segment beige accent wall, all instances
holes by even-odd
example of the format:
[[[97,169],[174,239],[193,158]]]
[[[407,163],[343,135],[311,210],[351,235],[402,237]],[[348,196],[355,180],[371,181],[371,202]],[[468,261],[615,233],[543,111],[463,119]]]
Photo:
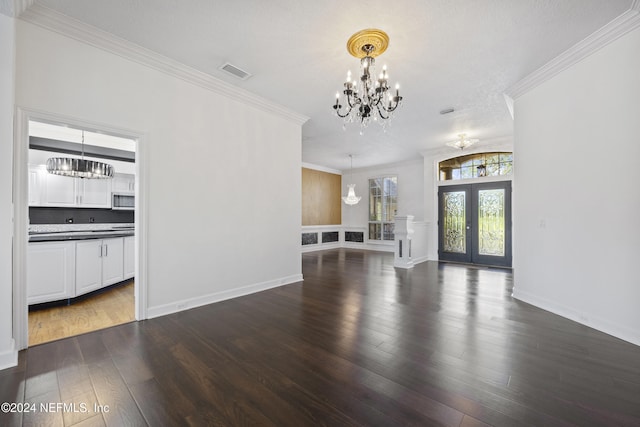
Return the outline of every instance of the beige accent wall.
[[[315,225],[336,225],[341,224],[341,175],[334,174],[306,168],[302,168],[302,226]]]

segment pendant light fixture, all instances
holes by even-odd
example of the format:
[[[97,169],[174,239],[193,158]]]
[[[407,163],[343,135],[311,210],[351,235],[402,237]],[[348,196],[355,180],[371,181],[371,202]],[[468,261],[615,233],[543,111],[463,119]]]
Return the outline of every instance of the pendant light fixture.
[[[62,157],[55,157],[47,159],[46,167],[47,171],[52,174],[71,177],[94,179],[105,179],[112,178],[114,174],[114,169],[112,165],[106,163],[84,159],[84,130],[82,130],[82,144],[81,159]]]
[[[474,144],[480,141],[478,140],[480,139],[475,139],[467,138],[466,134],[464,133],[463,133],[458,135],[458,140],[450,141],[452,142],[447,142],[446,145],[454,148],[458,148],[462,150],[469,147]]]
[[[354,205],[358,203],[361,199],[361,197],[356,196],[355,191],[355,184],[349,184],[347,185],[348,189],[348,193],[346,197],[341,197],[345,204],[350,205]],[[350,174],[352,180],[353,173],[352,175],[353,163],[352,156],[351,153],[349,156],[351,161],[351,165]]]

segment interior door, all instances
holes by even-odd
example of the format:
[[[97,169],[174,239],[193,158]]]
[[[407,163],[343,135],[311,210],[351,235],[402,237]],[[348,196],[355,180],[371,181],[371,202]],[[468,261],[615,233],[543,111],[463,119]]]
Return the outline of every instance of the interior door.
[[[478,264],[510,267],[512,262],[511,245],[511,182],[507,181],[486,183],[446,186],[439,187],[439,260],[450,261]]]

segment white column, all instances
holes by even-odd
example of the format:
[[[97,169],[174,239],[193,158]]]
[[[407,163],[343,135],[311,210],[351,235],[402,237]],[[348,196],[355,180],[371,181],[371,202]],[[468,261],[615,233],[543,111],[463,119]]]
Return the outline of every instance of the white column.
[[[414,215],[409,215],[405,216],[395,216],[395,228],[394,232],[395,236],[394,242],[395,246],[395,250],[394,267],[407,269],[412,268],[414,264],[411,255],[411,245],[412,235],[414,231],[412,226]]]

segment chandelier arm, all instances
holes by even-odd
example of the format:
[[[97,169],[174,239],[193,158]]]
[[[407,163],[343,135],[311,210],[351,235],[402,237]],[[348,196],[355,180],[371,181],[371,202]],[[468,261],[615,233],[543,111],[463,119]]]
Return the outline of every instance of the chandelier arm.
[[[341,105],[338,105],[338,107],[334,106],[336,113],[340,118],[343,118],[348,117],[351,112],[353,108],[354,107],[350,106],[349,107],[344,114],[341,114],[340,111]]]
[[[385,106],[382,102],[382,107],[387,113],[391,113],[396,110],[399,106],[402,99],[403,98],[398,96],[393,98],[393,102],[390,106]]]
[[[390,113],[385,109],[384,105],[377,105],[377,109],[380,117],[384,120],[385,120],[390,118],[390,114],[384,115],[383,112],[385,112]]]
[[[346,98],[348,104],[350,108],[349,107],[349,111],[350,111],[359,104],[361,104],[361,99],[353,95],[347,95]],[[352,98],[353,100],[355,102],[352,102]]]

